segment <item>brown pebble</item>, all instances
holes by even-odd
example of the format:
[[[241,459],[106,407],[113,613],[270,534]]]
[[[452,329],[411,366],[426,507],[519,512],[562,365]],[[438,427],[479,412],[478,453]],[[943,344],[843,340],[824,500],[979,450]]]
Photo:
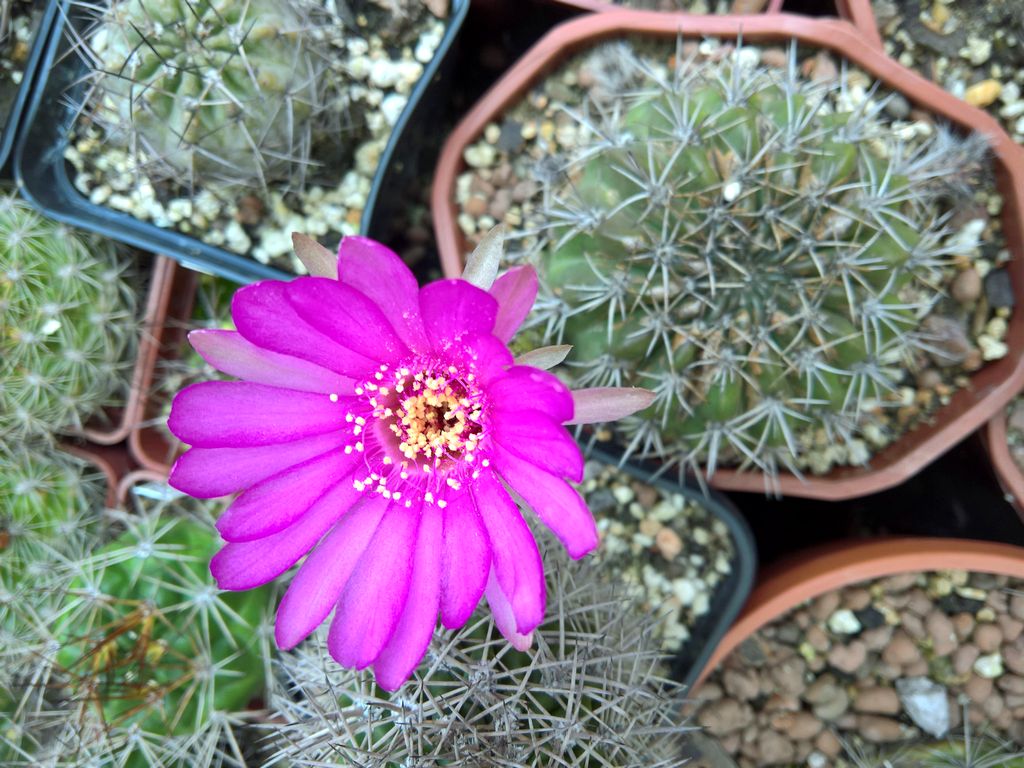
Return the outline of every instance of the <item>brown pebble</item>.
[[[235,214],[235,218],[239,223],[250,226],[255,226],[261,223],[264,217],[265,211],[265,207],[263,201],[258,197],[254,195],[244,195],[237,201],[237,210]]]
[[[1024,621],[1024,594],[1014,594],[1009,597],[1008,609],[1011,616],[1020,621]]]
[[[954,279],[951,286],[951,294],[955,300],[963,304],[967,304],[975,302],[980,296],[982,291],[982,281],[980,276],[975,269],[971,268],[961,271]]]
[[[784,694],[798,696],[803,692],[806,686],[804,679],[806,664],[802,658],[794,657],[773,666],[769,672],[771,678],[777,687],[776,690]]]
[[[981,701],[981,707],[984,714],[991,720],[995,720],[999,718],[1003,712],[1006,706],[1002,696],[997,691],[991,691],[988,696]]]
[[[927,634],[923,620],[913,613],[908,610],[901,614],[901,620],[902,626],[906,633],[914,639],[919,641],[925,639]]]
[[[726,692],[731,696],[742,701],[748,701],[757,697],[760,692],[760,682],[756,671],[749,668],[727,669],[722,676],[722,683]]]
[[[733,0],[731,11],[734,14],[756,14],[761,12],[767,4],[767,0]]]
[[[815,748],[827,757],[835,759],[842,751],[842,743],[833,731],[829,730],[823,730],[817,737],[814,742]]]
[[[1024,675],[1024,643],[1020,643],[1020,637],[1017,642],[1004,644],[1001,650],[1001,655],[1005,668],[1015,674]]]
[[[810,712],[799,712],[787,713],[778,716],[772,720],[772,727],[792,740],[797,741],[812,739],[823,729],[823,723]]]
[[[1002,633],[1004,642],[1015,642],[1024,632],[1024,623],[1005,614],[1003,614],[997,617],[997,623]]]
[[[955,615],[952,619],[957,638],[961,641],[968,639],[973,631],[976,623],[974,617],[969,613],[963,612]]]
[[[826,632],[818,625],[808,627],[805,635],[807,643],[816,651],[822,653],[828,651],[830,644],[829,638]]]
[[[904,592],[914,586],[917,582],[920,575],[916,572],[899,574],[883,578],[878,583],[883,592],[890,594]]]
[[[758,757],[765,765],[783,763],[789,763],[795,758],[795,748],[788,738],[769,730],[761,733],[757,741]]]
[[[997,686],[1003,691],[1010,694],[1019,695],[1024,695],[1024,677],[1008,674],[1003,674],[996,682]]]
[[[754,721],[754,711],[750,706],[732,699],[722,699],[703,708],[697,718],[700,725],[713,735],[718,736],[733,732],[744,728]]]
[[[905,737],[899,722],[893,719],[876,715],[858,715],[857,720],[857,728],[860,736],[868,741],[876,743],[888,743],[898,741]]]
[[[860,639],[864,642],[869,651],[881,651],[890,641],[894,631],[893,627],[889,625],[883,625],[866,631],[860,635]]]
[[[992,693],[993,687],[993,682],[991,679],[982,677],[978,675],[972,675],[964,686],[964,692],[972,702],[982,702]]]
[[[925,626],[932,643],[932,649],[935,656],[942,657],[947,656],[956,650],[958,641],[952,620],[944,613],[938,610],[933,610],[925,619]]]
[[[899,667],[912,664],[921,659],[921,653],[914,641],[903,630],[896,630],[889,644],[882,652],[882,659],[887,663]]]
[[[968,674],[973,667],[974,663],[980,655],[980,651],[975,645],[965,645],[958,648],[954,653],[952,659],[954,672],[958,676],[963,676]]]
[[[820,596],[812,604],[810,608],[810,612],[814,619],[820,622],[826,622],[839,606],[841,598],[838,592],[833,591]]]
[[[767,713],[785,711],[799,711],[801,708],[801,703],[799,698],[792,696],[788,696],[777,694],[771,694],[762,706],[763,711]]]
[[[480,217],[487,213],[488,207],[487,200],[482,197],[474,195],[467,200],[464,205],[465,212],[474,217]]]
[[[673,560],[682,552],[683,544],[681,537],[671,527],[665,526],[660,529],[655,537],[655,544],[663,558],[667,560]]]
[[[713,681],[709,681],[702,684],[695,694],[696,701],[716,701],[722,698],[724,694],[722,687]]]
[[[868,590],[861,588],[854,588],[845,590],[842,597],[842,605],[852,611],[858,611],[866,609],[871,603],[871,596]]]
[[[920,388],[924,390],[932,390],[939,386],[942,382],[942,375],[934,369],[930,368],[921,372],[917,378],[917,383]]]
[[[993,103],[999,96],[1002,90],[1002,85],[998,80],[992,79],[986,79],[967,88],[964,94],[964,100],[969,104],[976,107],[985,107]]]
[[[496,191],[488,208],[489,215],[498,221],[502,221],[511,206],[511,192],[507,189],[502,188]]]
[[[922,658],[921,660],[912,664],[908,665],[903,668],[903,675],[906,677],[919,677],[927,676],[930,671],[929,662]]]
[[[999,648],[1003,641],[1002,633],[998,626],[994,624],[980,624],[975,630],[972,638],[973,642],[983,654],[993,653]]]
[[[892,715],[900,714],[901,706],[899,696],[893,688],[881,686],[872,686],[859,691],[856,695],[853,702],[853,709],[858,712],[871,714]]]
[[[868,650],[865,644],[859,640],[855,640],[846,645],[838,645],[833,647],[828,654],[828,662],[835,668],[847,674],[853,674],[866,662]]]
[[[773,47],[762,50],[761,57],[761,63],[767,67],[780,68],[785,68],[788,64],[788,53],[782,48],[776,47]]]

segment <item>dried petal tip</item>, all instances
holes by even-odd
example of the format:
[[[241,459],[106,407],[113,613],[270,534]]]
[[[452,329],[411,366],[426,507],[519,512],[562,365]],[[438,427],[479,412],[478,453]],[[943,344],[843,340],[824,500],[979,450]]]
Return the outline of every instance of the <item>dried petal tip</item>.
[[[565,424],[582,424],[615,421],[647,408],[655,401],[655,392],[641,388],[613,388],[599,387],[571,391],[575,410],[573,418]]]
[[[331,251],[312,238],[302,233],[292,232],[292,238],[293,248],[298,258],[311,276],[338,279],[337,258]]]
[[[548,370],[560,364],[572,349],[572,345],[553,345],[530,350],[517,357],[515,361],[517,365],[528,365],[543,370]]]
[[[498,225],[488,232],[467,259],[462,279],[484,290],[489,290],[495,281],[504,252],[504,245],[505,232],[503,225]]]

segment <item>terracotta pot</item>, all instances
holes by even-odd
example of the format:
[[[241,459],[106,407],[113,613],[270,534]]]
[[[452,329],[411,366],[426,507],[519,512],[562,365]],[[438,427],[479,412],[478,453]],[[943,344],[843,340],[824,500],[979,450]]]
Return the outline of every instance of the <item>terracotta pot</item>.
[[[1024,521],[1024,473],[1013,458],[1009,450],[1008,439],[1007,421],[1009,414],[1007,410],[1003,410],[990,419],[986,427],[983,440],[1000,485],[1006,496],[1007,501],[1011,503]]]
[[[805,602],[827,592],[868,580],[903,573],[942,570],[963,570],[1024,578],[1024,547],[973,540],[930,538],[890,538],[811,549],[765,570],[736,621],[718,645],[695,683],[695,688],[737,647],[761,628]]]
[[[85,425],[76,435],[92,443],[103,445],[112,445],[122,442],[132,430],[136,421],[140,395],[144,391],[142,377],[144,371],[141,360],[145,346],[160,313],[167,258],[158,256],[153,258],[153,263],[140,335],[136,360],[132,374],[127,397],[124,407],[105,409],[105,420],[108,426],[98,426],[95,420]]]
[[[175,458],[177,449],[163,432],[153,425],[153,420],[160,416],[160,404],[150,397],[156,381],[156,368],[161,358],[174,357],[185,341],[198,283],[198,273],[181,266],[175,260],[165,257],[157,257],[147,316],[147,330],[140,344],[136,374],[138,386],[133,404],[132,421],[128,437],[128,447],[135,461],[142,467],[166,479]]]
[[[107,490],[105,502],[110,507],[116,506],[121,499],[120,490],[122,479],[134,468],[131,458],[124,446],[106,446],[83,443],[61,443],[59,446],[61,450],[85,460],[93,465],[104,475],[107,485]]]
[[[998,192],[1004,197],[1003,230],[1012,258],[1008,267],[1015,293],[1024,294],[1024,154],[990,115],[969,105],[871,47],[849,22],[831,19],[813,19],[783,14],[744,16],[701,16],[620,10],[614,13],[590,14],[563,24],[547,34],[473,107],[447,140],[436,171],[432,191],[432,213],[443,270],[448,277],[460,275],[465,244],[456,222],[455,182],[464,167],[463,151],[483,133],[484,127],[517,102],[532,85],[574,52],[606,39],[639,34],[670,39],[716,37],[759,43],[784,43],[794,39],[809,46],[827,49],[841,58],[848,59],[888,87],[903,94],[913,105],[968,131],[979,131],[990,139]],[[870,467],[843,467],[821,477],[800,478],[784,472],[770,485],[762,473],[717,470],[709,482],[719,489],[760,493],[769,489],[785,495],[838,500],[866,495],[901,484],[984,423],[1018,392],[1024,380],[1024,311],[1013,314],[1006,340],[1011,352],[1003,359],[989,364],[972,377],[970,386],[959,391],[927,424],[921,425],[873,457]]]

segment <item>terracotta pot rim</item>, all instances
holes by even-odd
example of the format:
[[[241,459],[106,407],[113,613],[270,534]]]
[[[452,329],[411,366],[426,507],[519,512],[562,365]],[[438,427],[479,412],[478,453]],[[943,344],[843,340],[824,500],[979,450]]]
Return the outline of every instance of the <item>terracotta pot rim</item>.
[[[983,441],[1001,487],[1009,501],[1024,521],[1024,473],[1014,460],[1009,450],[1007,422],[1009,415],[1008,409],[1004,409],[991,418],[987,424]]]
[[[173,317],[185,323],[193,303],[199,274],[164,256],[159,256],[155,263],[146,330],[140,346],[135,377],[137,388],[132,404],[130,428],[127,434],[129,451],[139,466],[167,480],[173,461],[166,460],[170,453],[166,440],[149,421],[150,395],[156,380],[156,366],[164,351],[166,335],[169,329],[168,317]],[[156,449],[154,445],[163,445],[163,451]]]
[[[865,581],[903,573],[959,570],[1006,575],[1024,579],[1024,547],[978,540],[950,538],[893,537],[852,543],[842,542],[806,550],[765,570],[738,618],[714,652],[695,683],[695,689],[729,653],[760,629],[806,601],[828,592]]]
[[[848,21],[813,19],[782,13],[751,16],[698,16],[621,9],[615,12],[585,15],[555,27],[521,58],[464,117],[446,141],[436,170],[431,198],[434,226],[445,275],[454,276],[461,272],[461,233],[457,226],[454,199],[455,179],[464,168],[463,149],[478,138],[487,124],[516,102],[535,80],[584,44],[636,33],[667,37],[741,37],[748,42],[795,39],[803,44],[828,49],[859,66],[887,87],[904,94],[912,103],[962,128],[984,133],[990,140],[999,191],[1004,197],[1003,223],[1007,246],[1014,255],[1008,267],[1016,295],[1024,291],[1024,151],[1014,143],[992,116],[963,102],[916,73],[906,69],[874,48]],[[741,492],[769,493],[837,501],[867,495],[896,486],[942,455],[996,413],[1024,384],[1024,318],[1019,311],[1012,317],[1006,341],[1011,351],[1003,360],[993,361],[971,377],[971,382],[930,418],[875,455],[867,467],[842,467],[820,477],[782,473],[774,480],[757,471],[717,470],[708,482],[719,489]]]

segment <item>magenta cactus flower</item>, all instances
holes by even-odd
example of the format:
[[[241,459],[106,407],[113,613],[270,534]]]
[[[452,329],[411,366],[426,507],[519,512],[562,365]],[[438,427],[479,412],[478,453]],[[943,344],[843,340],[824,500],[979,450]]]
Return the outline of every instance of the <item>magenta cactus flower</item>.
[[[394,691],[409,677],[425,653],[439,617],[445,628],[462,627],[485,595],[501,632],[518,648],[526,649],[545,612],[545,585],[537,545],[515,499],[516,494],[561,541],[573,559],[595,549],[599,538],[592,515],[570,482],[581,481],[584,459],[564,425],[617,418],[649,405],[653,395],[645,390],[570,390],[544,369],[564,358],[567,348],[545,348],[515,360],[506,346],[533,305],[538,283],[532,267],[518,267],[495,279],[501,248],[497,234],[476,250],[461,280],[441,280],[421,288],[399,257],[383,245],[362,237],[343,238],[337,257],[310,240],[296,236],[296,250],[313,276],[287,281],[265,281],[239,289],[231,307],[237,331],[206,330],[190,333],[191,344],[213,367],[242,380],[195,383],[176,396],[169,419],[170,430],[191,447],[173,466],[170,485],[201,499],[240,493],[216,524],[226,543],[210,565],[221,588],[244,591],[274,580],[307,554],[280,603],[275,624],[277,643],[287,650],[303,640],[334,611],[327,644],[334,659],[350,668],[373,667],[379,686]]]

